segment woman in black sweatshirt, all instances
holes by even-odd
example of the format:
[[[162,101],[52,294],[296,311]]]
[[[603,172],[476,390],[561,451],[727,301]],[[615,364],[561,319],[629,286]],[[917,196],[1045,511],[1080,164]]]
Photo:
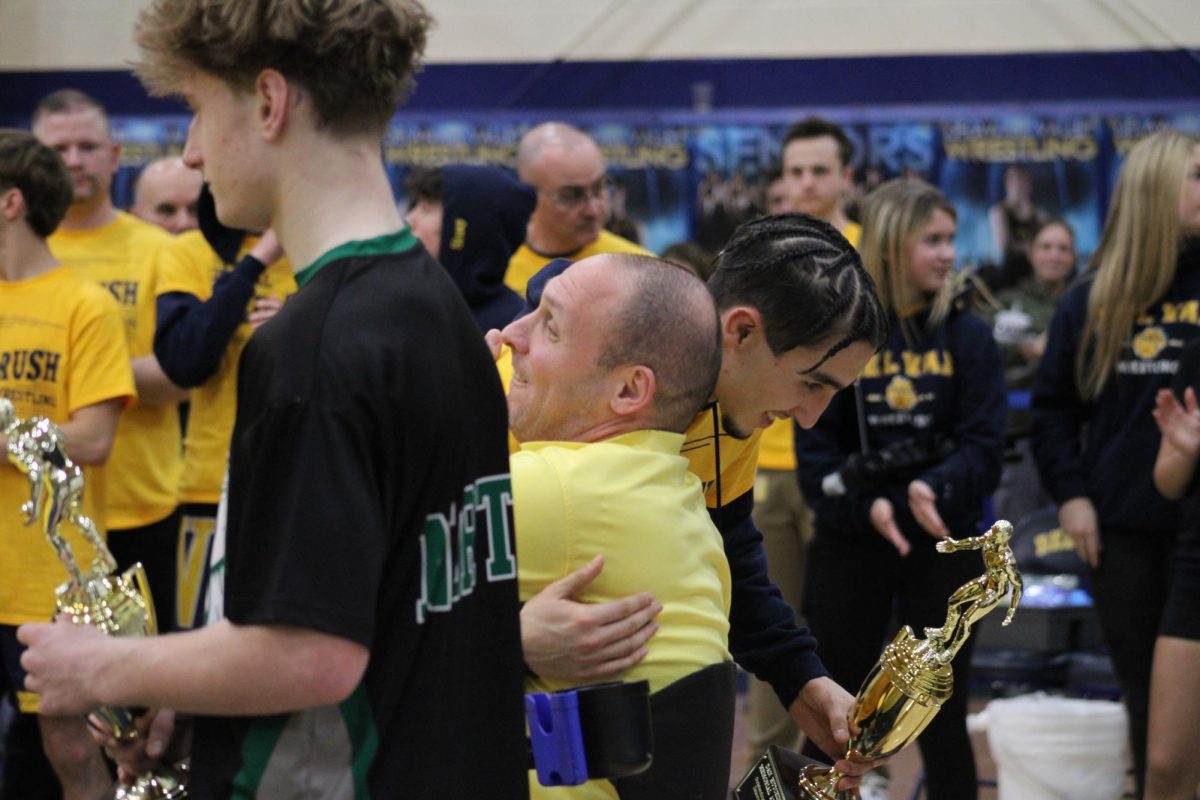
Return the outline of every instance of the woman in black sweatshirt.
[[[1162,497],[1153,486],[1152,473],[1160,436],[1151,413],[1157,391],[1170,385],[1183,347],[1200,333],[1200,224],[1195,207],[1185,213],[1187,189],[1200,179],[1196,137],[1166,130],[1143,139],[1130,150],[1120,172],[1101,239],[1084,277],[1063,297],[1051,326],[1045,355],[1035,379],[1033,445],[1043,485],[1058,504],[1060,521],[1090,571],[1091,589],[1129,713],[1131,743],[1140,796],[1145,777],[1148,700],[1152,655],[1167,591],[1168,569],[1179,523],[1179,505]]]
[[[952,591],[982,573],[982,563],[975,553],[938,554],[934,547],[941,538],[976,535],[985,499],[997,486],[1001,467],[1006,409],[1002,359],[989,327],[965,308],[954,272],[956,216],[954,208],[940,191],[919,180],[897,180],[882,185],[866,198],[860,252],[892,322],[890,340],[866,366],[855,391],[840,393],[813,428],[796,432],[796,446],[802,489],[815,514],[815,536],[807,556],[805,613],[820,644],[820,656],[834,679],[845,687],[859,687],[894,630],[889,628],[894,603],[901,621],[917,631],[942,625]],[[965,722],[971,639],[953,662],[956,691],[918,740],[924,758],[930,800],[959,800],[976,796],[976,772]],[[891,453],[890,468],[880,473],[854,468],[864,454]]]

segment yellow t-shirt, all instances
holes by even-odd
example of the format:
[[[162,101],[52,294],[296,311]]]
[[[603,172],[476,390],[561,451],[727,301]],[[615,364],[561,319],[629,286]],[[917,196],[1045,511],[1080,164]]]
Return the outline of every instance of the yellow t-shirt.
[[[65,423],[80,409],[115,398],[134,399],[135,393],[126,340],[119,309],[108,293],[64,267],[24,281],[0,283],[0,395],[12,401],[18,418],[42,416],[55,423]],[[25,526],[19,506],[31,496],[27,477],[6,459],[0,461],[0,624],[10,625],[49,620],[55,608],[54,589],[67,580],[67,573],[39,525]],[[84,514],[90,517],[101,531],[105,530],[106,467],[85,466]],[[94,556],[90,546],[72,525],[61,528],[79,565],[86,570]]]
[[[649,590],[664,607],[657,619],[659,626],[645,659],[611,679],[629,681],[648,679],[652,693],[711,664],[727,661],[731,578],[720,535],[706,512],[698,478],[688,471],[688,462],[678,454],[685,437],[662,431],[636,431],[598,443],[538,442],[525,444],[511,460],[520,596],[524,602],[551,583],[587,563],[597,554],[605,555],[605,568],[577,599],[597,604]],[[616,798],[609,781],[591,781],[579,787],[541,788],[531,774],[530,788],[533,798]],[[577,684],[533,676],[526,680],[526,692],[558,691]]]
[[[862,229],[860,224],[850,221],[847,225],[841,232],[853,248],[857,248],[860,242]]]
[[[219,503],[236,409],[237,367],[243,350],[253,330],[247,317],[239,326],[226,348],[217,371],[202,385],[192,390],[188,430],[185,438],[182,476],[179,485],[179,503]],[[206,302],[211,297],[215,280],[234,266],[224,263],[197,230],[180,235],[162,252],[157,293],[186,292]],[[273,296],[284,299],[296,292],[296,283],[290,262],[284,257],[266,267],[255,285],[255,296],[247,306],[248,313],[256,300]],[[243,246],[239,259],[254,245],[255,239],[249,239]]]
[[[119,304],[126,331],[130,357],[134,359],[152,354],[156,319],[155,309],[157,264],[160,249],[173,238],[161,228],[120,211],[115,222],[87,231],[58,230],[47,241],[53,254],[67,267],[105,287]],[[147,405],[134,403],[122,414],[108,465],[107,513],[110,530],[140,527],[165,518],[176,508],[181,459],[181,434],[178,409],[175,404]]]
[[[685,433],[681,454],[689,460],[689,470],[701,479],[708,508],[714,509],[726,504],[753,489],[757,469],[758,451],[762,430],[757,428],[747,439],[737,439],[729,434],[722,423],[720,407],[704,409],[695,418]],[[713,431],[716,425],[719,440]],[[720,466],[718,482],[718,455]]]
[[[523,297],[529,280],[546,264],[555,258],[542,255],[534,251],[526,244],[522,244],[511,257],[505,277],[505,283]],[[595,255],[607,253],[629,253],[647,255],[654,255],[650,251],[631,241],[602,229],[596,240],[577,251],[561,257],[576,261]]]
[[[796,467],[793,437],[793,424],[791,420],[776,420],[762,434],[758,467],[762,469],[794,471]],[[851,245],[857,248],[861,237],[861,226],[851,221],[842,232]]]

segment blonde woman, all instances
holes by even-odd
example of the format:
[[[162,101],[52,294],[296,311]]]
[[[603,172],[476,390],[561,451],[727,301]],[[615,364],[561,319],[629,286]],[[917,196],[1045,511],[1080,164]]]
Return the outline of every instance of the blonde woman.
[[[868,363],[855,390],[838,395],[812,429],[798,431],[796,441],[802,488],[815,513],[815,535],[807,556],[805,611],[833,680],[847,687],[859,686],[894,630],[890,621],[894,605],[901,621],[917,630],[943,625],[949,595],[981,571],[975,554],[938,554],[934,546],[945,537],[965,538],[977,534],[985,497],[995,488],[1000,472],[1006,409],[1001,356],[988,326],[958,302],[955,250],[956,209],[937,189],[919,180],[900,180],[883,184],[866,198],[860,252],[892,322],[889,342]],[[967,691],[958,691],[918,741],[924,757],[930,800],[975,798],[976,772],[965,724]],[[971,639],[954,661],[955,685],[967,687]],[[882,453],[890,454],[882,470],[855,468]],[[852,571],[852,590],[846,591],[847,570]]]
[[[1073,538],[1079,557],[1089,566],[1091,589],[1130,716],[1130,736],[1140,796],[1145,777],[1148,698],[1153,651],[1167,591],[1168,568],[1179,524],[1179,505],[1157,493],[1152,481],[1154,461],[1161,437],[1151,413],[1158,390],[1169,387],[1184,346],[1200,334],[1200,255],[1195,240],[1200,234],[1200,139],[1178,132],[1159,132],[1140,141],[1130,150],[1120,172],[1101,239],[1084,279],[1064,296],[1051,326],[1045,355],[1035,379],[1033,445],[1043,483],[1059,507],[1060,524]]]

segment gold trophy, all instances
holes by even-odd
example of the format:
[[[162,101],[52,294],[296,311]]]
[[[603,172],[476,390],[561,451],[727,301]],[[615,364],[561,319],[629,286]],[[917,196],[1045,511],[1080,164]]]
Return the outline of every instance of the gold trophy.
[[[947,618],[941,628],[925,628],[925,640],[917,639],[909,626],[904,626],[885,649],[857,694],[852,719],[859,731],[847,744],[846,759],[872,761],[890,757],[915,740],[954,691],[951,661],[968,637],[972,625],[993,609],[1012,590],[1012,597],[1003,625],[1010,624],[1020,599],[1023,584],[1009,543],[1013,527],[1008,521],[998,521],[983,535],[960,540],[944,539],[937,543],[938,552],[949,553],[961,550],[981,550],[986,573],[958,588],[949,598]],[[838,792],[835,788],[843,774],[827,767],[809,765],[800,771],[798,798],[809,800],[854,800],[858,795],[856,790]]]
[[[64,617],[76,624],[90,625],[112,636],[151,636],[158,632],[153,603],[144,568],[138,563],[121,575],[114,575],[117,564],[92,521],[83,514],[84,477],[81,469],[66,456],[62,431],[44,417],[17,420],[10,400],[0,398],[0,427],[7,438],[7,459],[29,478],[30,498],[20,507],[28,526],[37,521],[56,551],[70,578],[56,589],[56,618]],[[186,764],[136,779],[132,784],[118,787],[113,800],[175,800],[186,796]],[[92,712],[118,741],[131,741],[139,735],[134,723],[137,714],[134,709],[101,707]],[[65,521],[78,528],[95,551],[90,571],[82,572],[61,529]]]

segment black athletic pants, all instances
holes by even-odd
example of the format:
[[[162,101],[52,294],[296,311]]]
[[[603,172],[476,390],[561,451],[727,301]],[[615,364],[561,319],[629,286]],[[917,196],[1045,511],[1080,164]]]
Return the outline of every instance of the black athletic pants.
[[[941,555],[935,551],[935,539],[927,534],[909,535],[912,550],[904,559],[884,538],[844,537],[819,530],[808,552],[804,613],[818,644],[818,654],[835,681],[854,694],[898,629],[894,621],[911,626],[917,638],[924,638],[924,627],[940,627],[945,622],[948,597],[961,585],[984,573],[983,559],[976,550]],[[929,800],[963,800],[977,797],[977,779],[972,747],[965,725],[969,690],[969,668],[973,639],[969,638],[953,662],[954,692],[918,740],[926,773]],[[818,749],[808,743],[804,754],[828,762]],[[975,533],[968,532],[955,535],[960,539]]]
[[[1122,690],[1129,717],[1129,732],[1139,797],[1144,787],[1150,683],[1155,643],[1165,607],[1176,540],[1176,532],[1142,531],[1101,528],[1101,566],[1089,572],[1091,588],[1107,647]]]

